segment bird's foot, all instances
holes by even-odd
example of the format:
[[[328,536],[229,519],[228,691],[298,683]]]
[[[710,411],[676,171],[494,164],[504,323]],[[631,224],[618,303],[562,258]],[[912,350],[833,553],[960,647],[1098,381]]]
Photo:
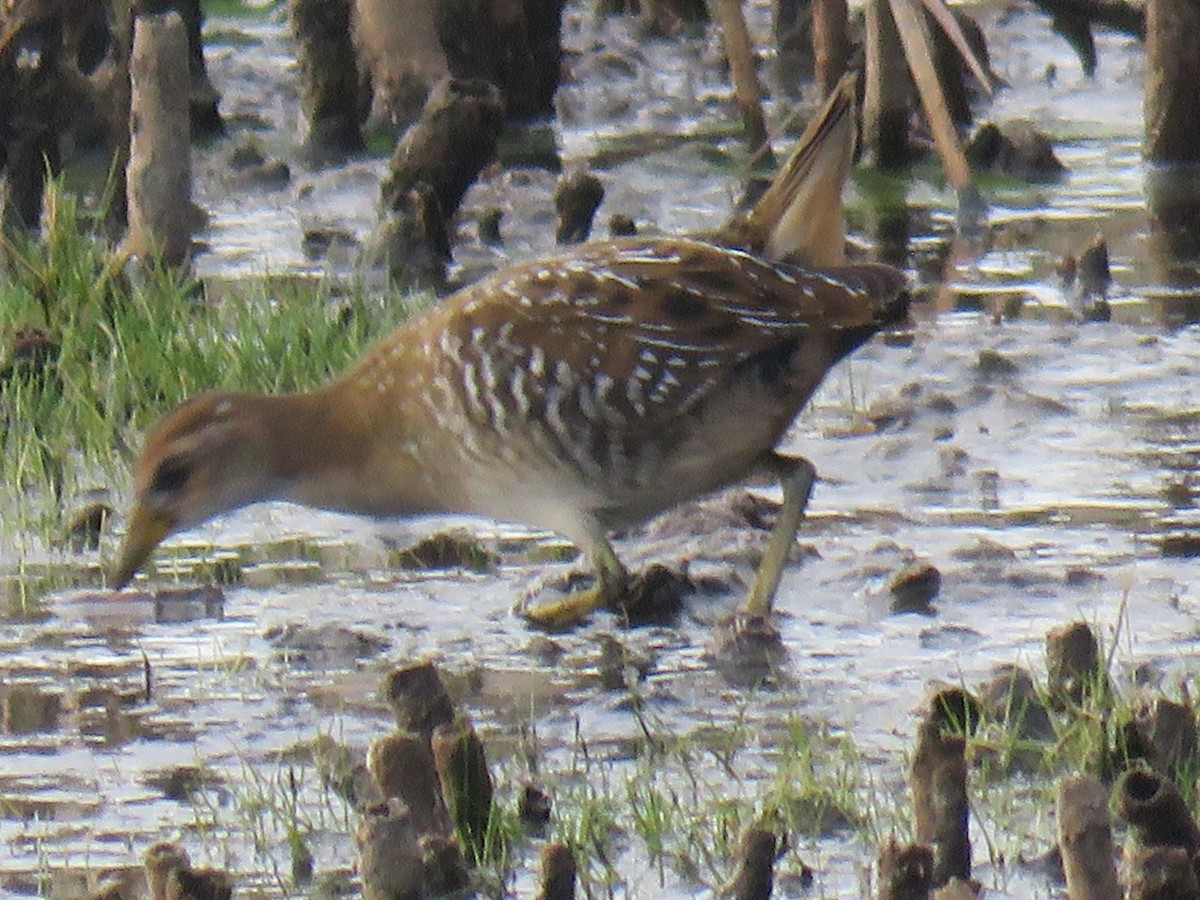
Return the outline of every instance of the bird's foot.
[[[534,591],[517,603],[516,611],[531,627],[550,632],[563,632],[571,630],[583,623],[592,613],[610,605],[599,586],[583,589],[576,589],[557,599],[534,603],[537,596],[553,591],[553,587]],[[570,576],[565,581],[571,581]]]
[[[596,610],[608,609],[620,614],[628,625],[668,622],[676,618],[682,607],[683,599],[696,588],[691,579],[684,573],[659,565],[651,565],[627,578],[619,590],[604,591],[600,585],[586,588],[578,588],[579,577],[570,575],[532,591],[515,609],[531,626],[547,631],[566,631],[575,628]],[[568,591],[564,596],[538,603],[536,599],[547,593],[554,594],[562,590]]]

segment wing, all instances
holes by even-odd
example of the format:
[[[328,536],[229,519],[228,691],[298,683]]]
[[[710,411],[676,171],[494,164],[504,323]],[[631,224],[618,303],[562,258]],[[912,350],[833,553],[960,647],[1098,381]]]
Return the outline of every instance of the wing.
[[[814,353],[818,376],[843,354],[836,349],[854,336],[855,345],[880,326],[878,294],[899,293],[903,280],[882,267],[859,267],[826,273],[767,263],[747,253],[695,240],[633,239],[585,246],[557,257],[502,272],[450,299],[441,324],[456,335],[445,364],[455,367],[472,404],[491,419],[513,413],[545,413],[547,396],[563,398],[557,415],[636,434],[667,427],[749,370],[787,391],[787,373],[797,352]]]

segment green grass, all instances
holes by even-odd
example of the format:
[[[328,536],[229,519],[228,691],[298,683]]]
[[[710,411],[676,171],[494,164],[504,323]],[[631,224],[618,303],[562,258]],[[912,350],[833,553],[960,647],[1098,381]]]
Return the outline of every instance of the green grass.
[[[48,192],[44,234],[5,241],[6,272],[0,278],[0,474],[3,478],[4,530],[49,535],[57,533],[80,491],[101,484],[124,489],[127,469],[145,427],[188,396],[213,388],[284,393],[313,387],[345,367],[372,341],[405,317],[409,307],[399,298],[369,298],[354,286],[343,293],[329,281],[281,282],[263,278],[223,289],[219,299],[208,299],[205,286],[176,271],[115,266],[100,227],[82,213],[78,199],[57,187]],[[35,328],[49,339],[43,362],[16,357],[13,335]]]
[[[877,804],[857,752],[849,738],[791,713],[773,725],[736,721],[715,723],[682,736],[650,718],[642,718],[640,740],[615,746],[590,746],[579,737],[570,752],[540,755],[536,779],[554,798],[554,816],[547,836],[574,848],[582,894],[602,897],[626,889],[632,860],[643,860],[659,884],[720,885],[728,875],[742,832],[757,823],[798,840],[866,837]],[[803,867],[798,854],[783,855],[777,871],[799,873]],[[531,776],[522,774],[511,779],[518,782]]]

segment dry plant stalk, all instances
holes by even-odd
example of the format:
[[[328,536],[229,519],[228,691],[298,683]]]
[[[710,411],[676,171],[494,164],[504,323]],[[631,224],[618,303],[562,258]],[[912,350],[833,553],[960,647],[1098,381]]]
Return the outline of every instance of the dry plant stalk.
[[[927,845],[900,845],[893,835],[881,849],[878,860],[879,888],[877,900],[928,900],[932,885],[933,863],[933,850]]]
[[[1070,900],[1121,900],[1122,894],[1117,878],[1108,803],[1108,794],[1098,780],[1088,776],[1074,776],[1060,782],[1057,800],[1057,817],[1059,841]]]
[[[127,197],[129,226],[122,253],[160,260],[174,266],[183,262],[188,254],[194,217],[191,205],[190,131],[188,51],[185,26],[177,12],[140,16],[136,17],[130,69],[132,92],[130,123],[130,157],[127,170]]]
[[[1200,893],[1194,863],[1187,851],[1181,847],[1144,847],[1136,846],[1129,855],[1126,863],[1129,889],[1125,900],[1194,900]]]
[[[450,817],[440,790],[434,759],[428,739],[405,732],[396,732],[376,740],[369,749],[367,765],[386,801],[397,797],[408,806],[415,826],[419,834],[448,834],[451,830]]]
[[[553,843],[545,846],[540,853],[540,885],[536,900],[574,900],[575,895],[577,871],[574,856],[569,846],[561,843]]]
[[[385,678],[382,690],[385,700],[391,708],[400,731],[411,731],[429,739],[438,726],[453,722],[455,715],[454,705],[442,681],[437,668],[432,662],[424,662],[392,671]]]
[[[1133,827],[1137,841],[1145,846],[1168,846],[1183,847],[1190,855],[1200,851],[1200,829],[1174,783],[1160,774],[1146,770],[1134,769],[1124,773],[1115,785],[1114,792],[1118,814]]]
[[[773,831],[753,825],[743,833],[735,862],[736,870],[730,882],[717,894],[721,900],[769,900],[773,889],[777,839]]]
[[[759,152],[761,147],[764,157],[770,158],[771,154],[761,98],[761,88],[758,80],[756,62],[752,41],[739,0],[716,0],[715,11],[722,31],[737,103],[744,123],[747,142],[752,152]]]
[[[468,719],[460,717],[455,723],[438,727],[434,733],[431,744],[442,795],[461,836],[477,857],[483,856],[487,846],[488,827],[492,817],[494,790],[482,742]]]
[[[851,44],[849,34],[849,10],[846,0],[816,0],[811,4],[814,59],[814,80],[823,94],[831,93],[846,70],[851,52]]]
[[[943,733],[941,723],[934,719],[928,719],[921,724],[910,775],[915,809],[917,841],[934,847],[933,886],[940,886],[955,877],[970,878],[971,854],[968,831],[967,771],[965,753],[965,740],[961,737]]]

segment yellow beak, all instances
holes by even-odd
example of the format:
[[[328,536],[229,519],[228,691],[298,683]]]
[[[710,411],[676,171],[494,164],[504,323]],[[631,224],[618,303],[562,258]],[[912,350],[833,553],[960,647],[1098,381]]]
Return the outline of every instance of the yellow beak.
[[[113,590],[119,590],[125,586],[146,561],[157,545],[173,530],[175,523],[172,518],[163,514],[151,511],[141,504],[137,504],[132,514],[126,534],[121,546],[116,565],[110,574],[109,585]]]

